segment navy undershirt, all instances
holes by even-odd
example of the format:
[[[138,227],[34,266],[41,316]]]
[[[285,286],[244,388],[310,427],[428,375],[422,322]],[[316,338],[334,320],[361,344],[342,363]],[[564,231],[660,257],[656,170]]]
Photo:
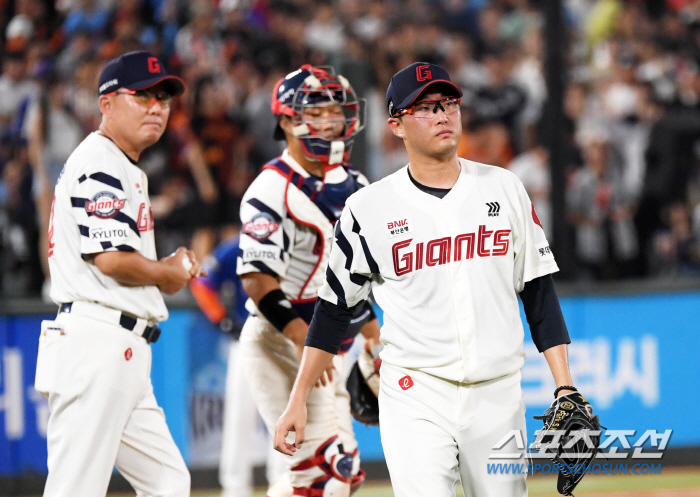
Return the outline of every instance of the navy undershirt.
[[[422,191],[432,195],[441,199],[452,189],[450,188],[446,188],[448,189],[430,187],[422,184],[415,180],[411,174],[409,168],[407,168],[408,175],[414,185]]]
[[[525,283],[523,290],[519,293],[534,342],[540,353],[557,345],[571,343],[555,289],[551,273],[534,279]],[[319,298],[316,303],[313,318],[310,324],[305,345],[336,354],[340,347],[357,306],[363,305],[363,301],[352,308],[345,308]],[[409,171],[409,177],[415,186],[421,190],[442,199],[451,189],[444,189],[429,187],[418,182],[413,178]]]

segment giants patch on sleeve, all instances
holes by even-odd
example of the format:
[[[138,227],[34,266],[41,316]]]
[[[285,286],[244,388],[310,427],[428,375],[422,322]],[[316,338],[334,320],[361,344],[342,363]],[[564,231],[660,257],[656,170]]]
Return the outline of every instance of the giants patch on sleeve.
[[[388,237],[390,238],[411,232],[412,232],[413,223],[411,222],[410,218],[401,218],[393,220],[387,221],[385,225]]]
[[[243,232],[249,236],[259,241],[265,240],[279,228],[279,223],[275,221],[271,215],[265,212],[260,212],[254,216],[250,221],[245,223],[243,227]]]
[[[544,262],[545,261],[553,260],[553,254],[549,245],[546,241],[536,246],[536,247],[540,260]]]
[[[88,215],[93,215],[102,219],[109,219],[115,217],[124,206],[125,199],[119,199],[114,193],[107,191],[101,191],[94,195],[93,198],[85,203],[85,209]]]

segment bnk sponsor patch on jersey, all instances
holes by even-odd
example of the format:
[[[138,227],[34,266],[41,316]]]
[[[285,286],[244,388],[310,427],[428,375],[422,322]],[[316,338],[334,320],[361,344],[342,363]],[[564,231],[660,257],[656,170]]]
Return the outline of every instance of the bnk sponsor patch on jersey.
[[[553,260],[553,254],[549,246],[548,242],[546,241],[536,246],[537,251],[541,261]]]
[[[393,220],[386,222],[387,235],[390,238],[400,235],[412,232],[413,223],[411,222],[410,218],[402,218]]]
[[[271,215],[265,212],[260,212],[254,216],[250,221],[245,223],[243,227],[243,232],[255,239],[261,241],[266,239],[279,228],[279,223],[275,222]]]
[[[124,206],[126,199],[118,199],[116,195],[108,191],[103,191],[98,193],[90,200],[85,204],[85,208],[89,216],[91,214],[103,219],[113,218]]]

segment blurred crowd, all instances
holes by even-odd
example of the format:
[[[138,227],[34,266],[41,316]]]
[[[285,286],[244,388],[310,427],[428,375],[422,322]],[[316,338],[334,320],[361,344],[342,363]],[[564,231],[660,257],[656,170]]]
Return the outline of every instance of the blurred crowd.
[[[188,91],[173,103],[168,130],[159,143],[145,153],[139,165],[148,173],[159,255],[170,253],[177,245],[191,245],[200,259],[238,229],[240,198],[263,164],[281,152],[281,144],[271,139],[275,123],[270,112],[271,93],[276,80],[305,63],[334,66],[367,101],[367,128],[356,143],[351,162],[374,181],[407,163],[403,144],[388,131],[384,96],[391,74],[418,59],[443,65],[465,92],[462,104],[463,134],[459,156],[509,169],[523,180],[550,237],[553,216],[566,216],[574,242],[570,254],[556,254],[576,260],[575,279],[601,280],[640,277],[679,277],[700,272],[700,0],[562,0],[566,25],[565,154],[566,212],[551,212],[549,155],[543,135],[543,110],[547,102],[543,0],[56,0],[0,0],[1,60],[0,97],[0,296],[40,296],[47,279],[47,231],[54,185],[68,156],[83,138],[100,125],[96,80],[104,63],[122,53],[143,48],[155,54],[187,82]]]

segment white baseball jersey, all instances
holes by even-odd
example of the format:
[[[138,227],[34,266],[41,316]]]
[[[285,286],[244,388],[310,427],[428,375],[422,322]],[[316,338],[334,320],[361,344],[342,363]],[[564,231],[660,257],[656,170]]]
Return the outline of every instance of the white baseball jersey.
[[[344,205],[345,197],[339,195],[339,205],[333,204],[333,198],[320,203],[313,193],[309,196],[300,189],[309,184],[311,177],[285,150],[281,157],[267,165],[249,187],[241,201],[240,214],[243,223],[237,272],[241,275],[253,272],[267,273],[280,278],[280,287],[294,306],[309,304],[309,320],[313,309],[313,303],[324,280],[333,226]],[[326,173],[324,180],[326,188],[337,185],[354,190],[369,183],[366,178],[354,170],[347,171],[344,167],[337,167]],[[257,313],[253,303],[250,299],[246,305],[250,312]],[[319,193],[324,184],[318,179],[315,187]]]
[[[394,366],[418,370],[449,380],[470,383],[497,378],[516,372],[524,363],[523,341],[524,333],[519,313],[517,295],[528,281],[558,270],[544,233],[528,195],[518,178],[506,170],[461,159],[461,174],[450,192],[442,200],[422,191],[412,183],[406,167],[350,196],[336,229],[326,282],[319,292],[320,297],[335,304],[353,306],[367,297],[371,286],[376,302],[385,311],[381,339],[385,346],[381,358]]]
[[[153,217],[147,190],[147,175],[137,166],[108,138],[94,131],[76,148],[67,161],[56,185],[49,230],[49,262],[51,277],[51,299],[58,304],[82,300],[95,302],[145,319],[163,321],[168,318],[168,312],[159,289],[155,286],[134,286],[124,285],[100,272],[91,256],[105,251],[138,251],[146,258],[156,260]]]

